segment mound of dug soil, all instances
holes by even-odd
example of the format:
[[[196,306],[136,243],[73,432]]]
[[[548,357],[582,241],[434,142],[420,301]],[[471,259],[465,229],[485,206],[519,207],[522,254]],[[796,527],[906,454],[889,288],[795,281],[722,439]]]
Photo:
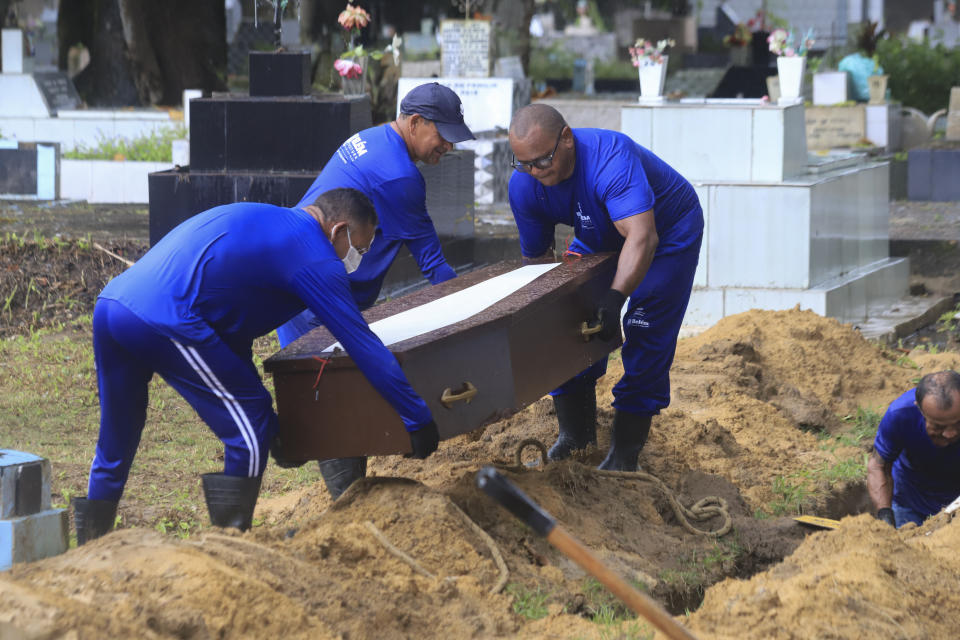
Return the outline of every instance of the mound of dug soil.
[[[939,520],[918,530],[895,531],[865,516],[846,518],[840,530],[812,535],[773,507],[787,484],[799,491],[786,514],[801,510],[838,518],[867,508],[864,484],[855,474],[840,482],[826,471],[863,458],[871,439],[851,435],[851,422],[839,419],[864,407],[880,411],[923,373],[953,365],[947,356],[911,354],[912,367],[868,343],[849,327],[811,313],[796,311],[742,313],[679,345],[672,376],[674,403],[657,420],[640,460],[644,470],[660,477],[686,506],[708,495],[726,500],[733,531],[718,539],[689,532],[676,516],[666,495],[651,482],[595,474],[609,441],[611,389],[623,368],[615,358],[598,389],[600,443],[567,461],[529,469],[514,467],[504,472],[616,571],[654,596],[675,614],[697,609],[705,592],[707,603],[688,620],[700,638],[862,638],[869,629],[878,637],[951,638],[957,634],[945,623],[956,609],[960,567],[947,551],[956,548],[957,524]],[[643,627],[630,631],[588,621],[604,610],[624,615],[579,568],[474,488],[475,470],[488,463],[511,467],[518,442],[531,437],[551,442],[557,428],[550,399],[543,399],[508,419],[447,442],[426,462],[390,457],[371,459],[369,477],[333,506],[320,484],[260,502],[257,516],[264,524],[241,536],[213,531],[182,541],[135,529],[121,531],[56,558],[16,568],[0,577],[0,630],[32,637],[59,636],[75,630],[78,637],[143,637],[538,638],[643,637]],[[721,517],[693,524],[703,529],[718,529]]]
[[[957,588],[960,575],[960,558],[956,552],[960,541],[960,520],[941,513],[918,528],[912,525],[897,531],[867,515],[844,519],[839,530],[812,535],[782,564],[747,581],[729,580],[710,588],[701,608],[689,618],[689,628],[701,638],[749,640],[775,638],[881,638],[900,639],[957,637],[956,612],[960,610],[960,593]]]

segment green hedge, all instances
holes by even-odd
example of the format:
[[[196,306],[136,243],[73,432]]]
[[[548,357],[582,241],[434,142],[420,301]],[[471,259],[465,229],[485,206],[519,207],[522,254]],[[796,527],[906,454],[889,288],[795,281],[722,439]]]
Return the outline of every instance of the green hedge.
[[[889,77],[888,84],[892,97],[907,106],[914,107],[929,115],[948,106],[950,89],[954,86],[960,86],[960,48],[949,49],[940,44],[932,48],[928,43],[918,43],[894,39],[880,40],[877,47],[877,55],[881,66]]]
[[[186,138],[186,130],[184,126],[179,125],[161,130],[129,140],[124,138],[108,139],[101,139],[98,145],[94,147],[79,145],[75,150],[64,152],[63,157],[70,159],[121,160],[161,162],[172,162],[172,140]]]

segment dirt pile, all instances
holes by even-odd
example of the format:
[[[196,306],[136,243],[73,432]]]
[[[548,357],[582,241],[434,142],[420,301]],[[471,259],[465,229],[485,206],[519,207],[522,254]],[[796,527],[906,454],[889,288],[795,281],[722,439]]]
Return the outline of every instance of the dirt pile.
[[[957,590],[960,564],[956,551],[960,542],[960,519],[941,514],[918,528],[912,525],[897,531],[867,515],[844,519],[839,530],[812,535],[785,562],[747,581],[728,580],[709,589],[702,607],[688,619],[689,628],[702,639],[728,640],[828,638],[956,638],[956,613],[960,608],[960,594]]]
[[[708,602],[690,620],[700,638],[862,637],[866,628],[883,637],[954,637],[944,622],[955,609],[960,565],[946,553],[957,544],[957,524],[940,523],[898,533],[866,516],[845,519],[840,530],[812,535],[787,517],[800,509],[837,517],[865,508],[862,477],[855,472],[872,440],[853,431],[854,421],[839,419],[863,408],[881,410],[921,374],[949,364],[946,355],[909,354],[914,366],[865,342],[852,328],[807,312],[751,312],[727,319],[702,335],[680,342],[672,375],[674,404],[657,419],[640,464],[667,484],[685,505],[712,494],[726,500],[734,531],[718,540],[689,532],[677,518],[666,495],[651,482],[602,476],[592,471],[606,450],[612,418],[610,390],[623,368],[615,358],[598,389],[600,443],[570,461],[530,470],[503,471],[615,570],[678,614],[698,607],[705,591]],[[261,501],[256,517],[264,523],[243,536],[211,532],[182,541],[135,529],[122,531],[60,557],[20,567],[0,577],[0,630],[32,637],[58,636],[75,629],[79,637],[140,637],[539,638],[644,637],[645,630],[573,563],[473,487],[475,471],[490,462],[511,468],[517,443],[532,436],[549,443],[557,431],[551,401],[545,398],[508,419],[447,442],[426,463],[397,457],[371,459],[370,477],[333,506],[320,484]],[[712,530],[723,524],[718,516],[695,526]]]

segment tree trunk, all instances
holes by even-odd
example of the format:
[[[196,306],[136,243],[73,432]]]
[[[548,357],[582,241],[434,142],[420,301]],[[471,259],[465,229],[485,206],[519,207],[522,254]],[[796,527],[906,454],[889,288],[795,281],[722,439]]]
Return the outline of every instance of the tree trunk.
[[[528,73],[531,45],[529,30],[530,24],[535,8],[535,0],[494,0],[490,2],[485,7],[488,13],[492,13],[494,17],[493,27],[496,34],[495,51],[497,57],[516,55],[520,57],[525,73]]]
[[[79,40],[90,50],[91,64],[74,79],[81,95],[90,106],[115,106],[180,105],[183,89],[196,88],[209,92],[225,90],[227,54],[225,9],[223,3],[212,0],[166,0],[159,2],[144,0],[61,0],[58,33],[60,38],[61,64],[65,67],[65,51]],[[80,5],[92,7],[89,33],[84,34],[68,21]]]

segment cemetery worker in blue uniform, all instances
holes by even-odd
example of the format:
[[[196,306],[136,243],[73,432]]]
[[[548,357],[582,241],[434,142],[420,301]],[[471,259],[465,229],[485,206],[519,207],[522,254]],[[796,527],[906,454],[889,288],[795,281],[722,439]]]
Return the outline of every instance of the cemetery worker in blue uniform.
[[[599,302],[595,318],[602,328],[601,339],[611,339],[621,328],[621,310],[629,297],[623,322],[624,343],[622,349],[624,375],[613,389],[615,414],[610,448],[600,469],[636,471],[639,453],[646,441],[653,416],[670,403],[669,373],[681,324],[688,303],[698,261],[704,223],[701,207],[692,185],[658,157],[623,134],[603,129],[571,129],[553,107],[534,103],[516,111],[509,132],[515,170],[509,183],[509,195],[524,259],[553,257],[555,226],[559,222],[573,227],[576,235],[568,250],[579,254],[612,251],[620,254],[612,283]],[[559,437],[548,453],[551,460],[564,459],[574,450],[596,442],[596,380],[606,372],[605,358],[552,392],[559,425]]]
[[[203,488],[212,524],[223,527],[249,528],[270,444],[277,431],[277,416],[252,359],[252,342],[307,308],[313,309],[374,386],[400,415],[410,435],[414,457],[425,458],[438,447],[438,431],[427,406],[411,387],[392,354],[366,324],[351,294],[347,274],[358,266],[374,235],[377,219],[371,201],[354,189],[337,189],[323,193],[307,207],[283,208],[267,204],[237,203],[216,207],[193,217],[176,227],[129,269],[109,282],[101,293],[94,310],[93,335],[101,413],[100,432],[89,477],[87,496],[73,500],[78,539],[81,544],[110,530],[144,427],[149,382],[156,372],[180,393],[224,444],[224,472],[203,475]]]
[[[877,517],[898,528],[908,522],[920,524],[928,517],[937,513],[960,495],[960,374],[949,370],[929,374],[923,377],[916,388],[906,392],[893,401],[880,422],[867,467],[867,485],[870,497],[877,511]]]
[[[401,101],[400,114],[395,121],[359,132],[347,139],[325,166],[305,195],[298,206],[312,202],[318,194],[329,189],[346,187],[357,189],[371,199],[377,211],[380,223],[369,251],[358,269],[348,276],[353,295],[361,310],[369,308],[378,298],[386,274],[402,246],[406,245],[431,285],[454,278],[456,274],[444,258],[438,236],[426,207],[425,181],[415,163],[437,164],[454,143],[475,138],[463,121],[463,106],[456,92],[435,82],[415,87]],[[366,473],[366,456],[320,461],[320,471],[334,500],[355,480]],[[285,346],[322,322],[308,309],[277,330],[281,346]]]

